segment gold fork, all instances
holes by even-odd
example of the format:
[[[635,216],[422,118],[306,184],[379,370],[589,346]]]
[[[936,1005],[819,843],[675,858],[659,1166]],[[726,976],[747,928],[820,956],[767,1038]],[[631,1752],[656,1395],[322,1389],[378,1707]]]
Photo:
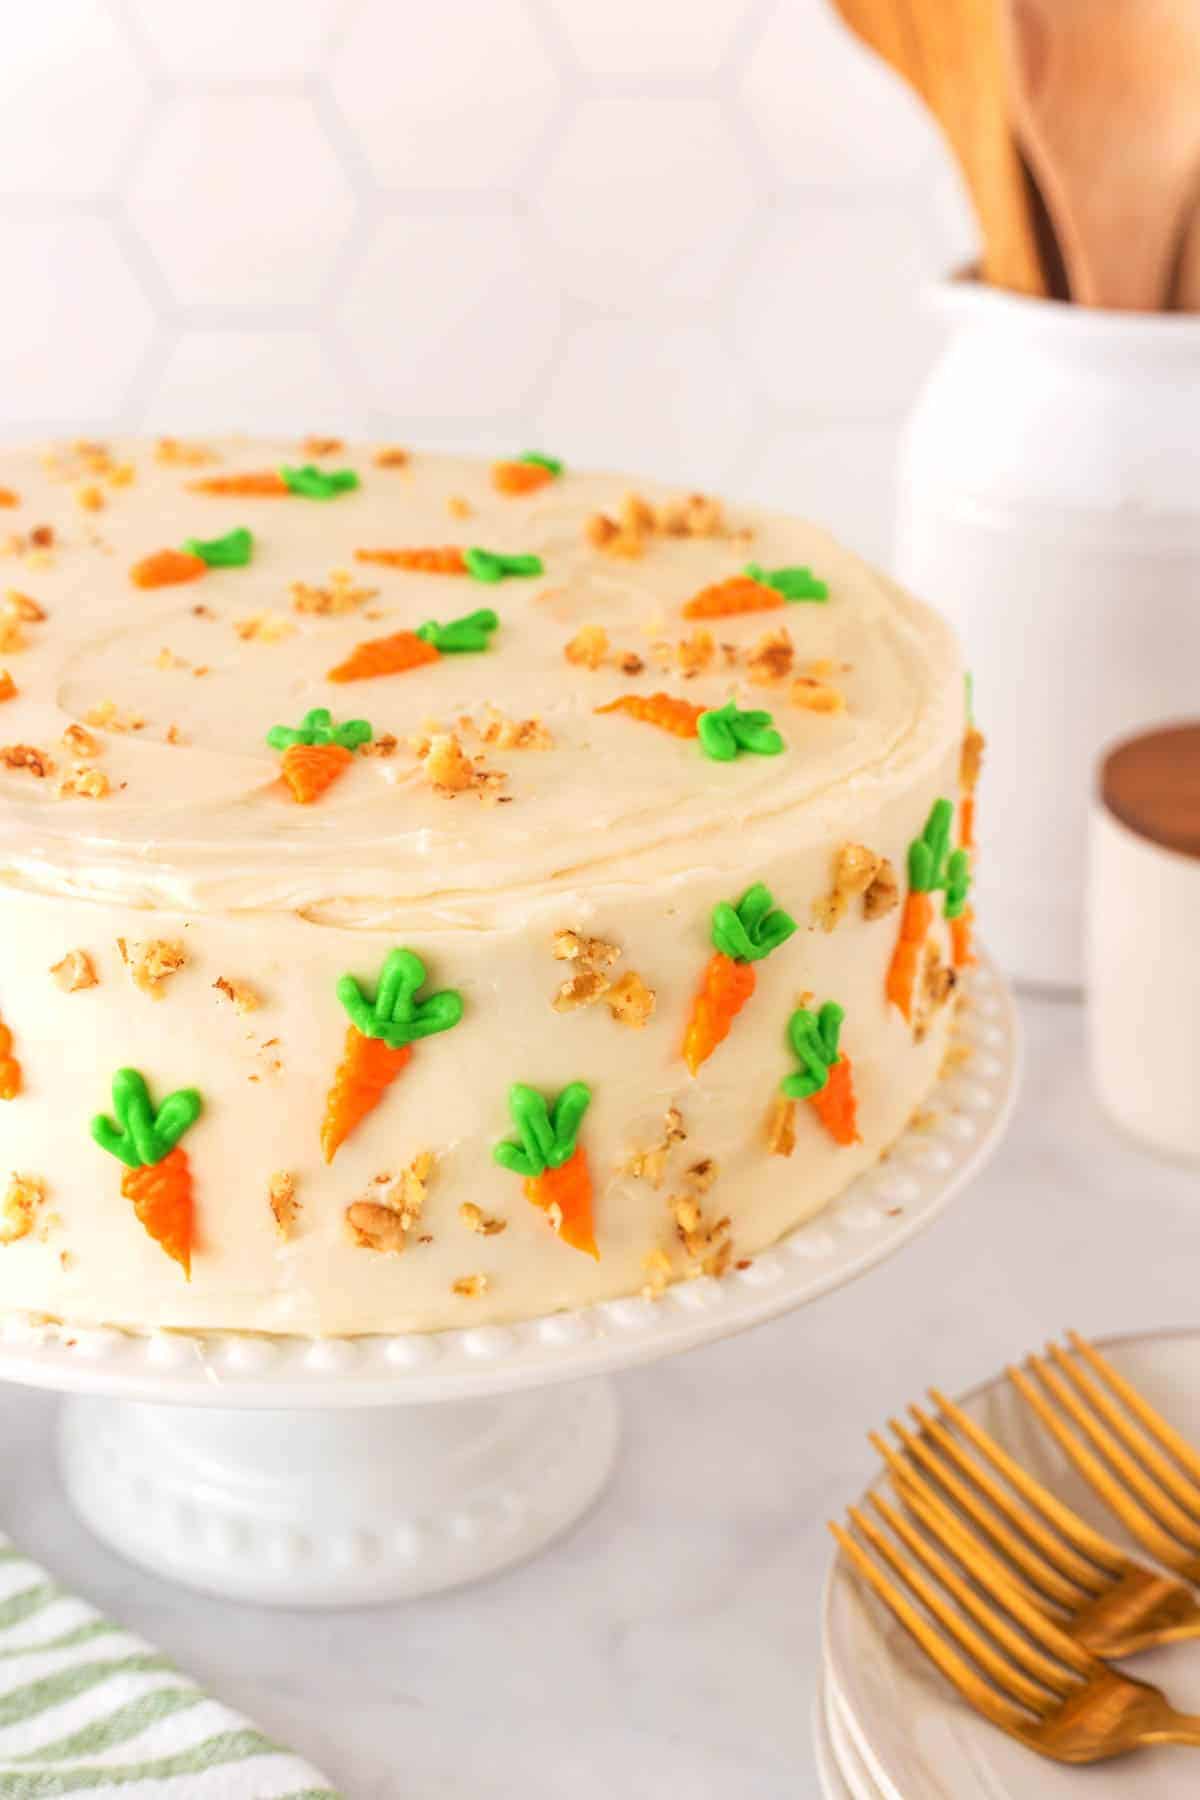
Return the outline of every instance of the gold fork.
[[[909,1409],[921,1433],[917,1436],[893,1418],[891,1425],[904,1450],[902,1456],[875,1433],[870,1440],[888,1467],[895,1491],[943,1539],[968,1524],[986,1539],[1005,1564],[1008,1578],[1067,1635],[1101,1658],[1121,1658],[1157,1645],[1200,1636],[1200,1602],[1184,1583],[1141,1565],[1089,1526],[1026,1471],[968,1414],[934,1389],[931,1396],[943,1416],[936,1420],[914,1405]]]
[[[1048,1758],[1075,1765],[1112,1759],[1144,1745],[1174,1743],[1200,1746],[1200,1719],[1175,1712],[1160,1691],[1108,1667],[1056,1626],[1014,1586],[999,1562],[963,1533],[954,1544],[939,1544],[873,1492],[869,1503],[894,1535],[888,1537],[861,1508],[849,1508],[849,1521],[876,1555],[836,1523],[829,1527],[849,1561],[969,1706],[1011,1736]],[[898,1578],[895,1582],[881,1565],[886,1563]]]
[[[1200,1455],[1093,1346],[1075,1332],[1066,1333],[1078,1359],[1071,1359],[1057,1344],[1048,1346],[1046,1358],[1027,1358],[1036,1383],[1017,1367],[1007,1369],[1010,1381],[1094,1491],[1107,1503],[1131,1535],[1159,1561],[1190,1582],[1200,1582]]]

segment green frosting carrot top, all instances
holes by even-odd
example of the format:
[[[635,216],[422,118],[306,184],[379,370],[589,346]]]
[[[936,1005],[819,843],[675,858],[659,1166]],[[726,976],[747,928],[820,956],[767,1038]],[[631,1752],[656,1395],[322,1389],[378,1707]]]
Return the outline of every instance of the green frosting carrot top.
[[[413,950],[398,947],[388,953],[379,973],[374,1001],[368,1001],[356,977],[345,973],[336,984],[336,995],[361,1036],[381,1039],[390,1050],[449,1030],[459,1024],[464,1012],[462,994],[455,990],[443,990],[419,999],[418,995],[427,978],[426,966]]]
[[[359,475],[352,469],[323,471],[312,463],[299,466],[281,466],[278,473],[290,492],[296,496],[318,500],[328,500],[358,488],[360,484]]]
[[[493,1154],[498,1164],[527,1179],[536,1179],[547,1170],[562,1167],[575,1155],[580,1129],[591,1099],[591,1090],[584,1082],[575,1081],[562,1088],[551,1109],[540,1092],[522,1083],[512,1084],[507,1104],[521,1141],[505,1140],[495,1146]]]
[[[352,751],[371,741],[373,734],[371,725],[366,720],[356,719],[335,727],[330,711],[325,708],[314,708],[305,714],[298,728],[275,726],[268,732],[266,740],[271,748],[282,751],[297,745],[336,745]]]
[[[247,528],[239,527],[218,538],[207,540],[192,538],[186,539],[182,549],[202,560],[210,567],[240,567],[249,564],[253,549],[253,535]]]
[[[785,942],[797,929],[796,921],[784,910],[776,908],[770,890],[760,881],[748,888],[735,905],[724,901],[715,904],[711,917],[711,939],[716,950],[734,961],[750,963],[763,959]]]
[[[181,1089],[167,1096],[156,1110],[153,1106],[144,1077],[134,1068],[121,1068],[113,1077],[112,1096],[116,1120],[104,1114],[96,1115],[91,1122],[91,1134],[96,1143],[131,1169],[155,1165],[164,1160],[201,1113],[203,1105],[200,1093],[194,1088]]]
[[[808,566],[786,566],[771,571],[753,562],[745,566],[744,573],[762,585],[772,588],[790,602],[812,601],[816,602],[828,600],[828,584],[813,575]]]
[[[733,760],[743,752],[771,756],[782,753],[785,745],[770,713],[759,709],[743,711],[731,700],[722,707],[703,712],[697,722],[697,732],[702,750],[711,759],[724,762]]]

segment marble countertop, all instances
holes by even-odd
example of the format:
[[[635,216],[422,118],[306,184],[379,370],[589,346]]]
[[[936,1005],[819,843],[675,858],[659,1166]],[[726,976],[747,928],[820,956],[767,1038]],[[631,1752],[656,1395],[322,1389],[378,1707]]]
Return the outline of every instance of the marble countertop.
[[[1195,1172],[1156,1162],[1118,1135],[1097,1110],[1086,1082],[1081,1008],[1071,1002],[1028,997],[1021,1006],[1028,1044],[1025,1089],[1011,1133],[987,1172],[917,1244],[852,1287],[737,1339],[621,1377],[627,1439],[615,1482],[581,1527],[534,1562],[486,1584],[403,1607],[340,1613],[273,1612],[203,1599],[139,1573],[97,1545],[69,1513],[52,1467],[52,1398],[0,1388],[0,1525],[67,1584],[160,1645],[211,1691],[314,1762],[349,1800],[703,1800],[816,1800],[808,1715],[817,1667],[817,1612],[830,1546],[823,1524],[860,1490],[874,1463],[863,1434],[935,1381],[952,1391],[972,1385],[1069,1323],[1093,1334],[1196,1322],[1199,1196]]]

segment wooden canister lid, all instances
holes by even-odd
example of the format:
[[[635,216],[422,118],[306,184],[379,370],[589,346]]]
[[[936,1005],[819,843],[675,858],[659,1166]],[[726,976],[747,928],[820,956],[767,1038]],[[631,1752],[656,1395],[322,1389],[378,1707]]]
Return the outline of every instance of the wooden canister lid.
[[[1100,773],[1100,798],[1106,809],[1132,832],[1151,842],[1190,857],[1200,858],[1200,721],[1162,728],[1137,735],[1115,746],[1103,760]]]

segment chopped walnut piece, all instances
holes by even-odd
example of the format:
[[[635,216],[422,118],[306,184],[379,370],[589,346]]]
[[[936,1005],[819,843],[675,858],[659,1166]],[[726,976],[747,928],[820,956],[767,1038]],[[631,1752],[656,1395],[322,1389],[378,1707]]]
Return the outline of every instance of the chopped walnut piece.
[[[718,1166],[713,1158],[707,1157],[699,1160],[688,1168],[684,1178],[701,1194],[707,1193],[717,1178]]]
[[[118,733],[138,732],[144,728],[146,721],[142,716],[134,713],[126,714],[121,713],[112,700],[108,699],[93,706],[84,716],[88,725]]]
[[[640,674],[644,671],[645,665],[644,659],[635,652],[628,652],[618,653],[617,666],[620,672],[628,676],[635,676]]]
[[[639,1029],[645,1026],[653,1014],[656,1004],[656,992],[650,989],[636,972],[628,971],[604,994],[604,1000],[614,1019],[623,1024]]]
[[[166,466],[190,467],[204,466],[218,460],[214,451],[201,443],[191,443],[171,437],[159,437],[155,449],[155,459]]]
[[[167,728],[165,735],[165,742],[170,745],[179,745],[187,742],[177,724],[172,723]]]
[[[686,1140],[687,1135],[681,1111],[677,1106],[670,1106],[664,1116],[664,1130],[665,1142],[669,1146],[677,1142]]]
[[[457,1278],[452,1284],[452,1290],[456,1295],[469,1298],[478,1298],[486,1293],[490,1285],[488,1276],[483,1273],[477,1273]]]
[[[484,1214],[481,1208],[472,1202],[463,1202],[459,1208],[459,1218],[468,1229],[480,1235],[490,1236],[500,1234],[506,1229],[507,1221]]]
[[[637,1179],[643,1179],[656,1189],[661,1186],[670,1150],[678,1142],[684,1141],[687,1135],[680,1109],[672,1105],[665,1113],[662,1141],[649,1149],[633,1153],[622,1166],[622,1171]]]
[[[387,759],[393,756],[397,750],[399,741],[393,733],[382,733],[381,735],[360,747],[356,753],[358,757],[371,757]]]
[[[17,618],[8,613],[0,615],[0,653],[15,653],[27,648],[27,639]]]
[[[790,690],[790,699],[793,704],[817,713],[836,714],[846,710],[845,695],[838,689],[807,675],[796,678]]]
[[[56,791],[60,797],[74,796],[95,799],[106,797],[111,792],[111,785],[107,775],[101,770],[88,765],[78,764],[60,778]]]
[[[46,1197],[46,1183],[39,1177],[13,1172],[0,1207],[0,1245],[13,1243],[29,1235],[33,1231],[39,1209],[44,1205]]]
[[[405,1250],[407,1243],[407,1228],[399,1214],[388,1206],[374,1202],[359,1200],[346,1207],[345,1218],[354,1242],[358,1247],[388,1254],[399,1254]]]
[[[486,768],[480,759],[472,759],[466,755],[456,734],[439,732],[431,735],[422,759],[426,775],[436,792],[451,797],[461,792],[476,791],[483,796],[496,795],[499,788],[508,778],[503,772]]]
[[[239,639],[273,644],[284,640],[294,632],[295,626],[285,615],[267,612],[232,621],[233,629]]]
[[[62,745],[73,755],[82,757],[100,755],[101,745],[93,735],[75,722],[66,727],[62,736]]]
[[[316,586],[300,581],[293,582],[290,587],[293,609],[300,613],[321,616],[338,616],[354,610],[377,597],[380,589],[357,585],[352,574],[345,570],[333,570],[326,586]]]
[[[5,598],[5,610],[9,616],[27,622],[43,622],[47,617],[45,609],[32,596],[15,589],[8,589]]]
[[[588,937],[570,929],[556,931],[552,940],[552,953],[557,961],[580,961],[588,966],[606,968],[611,967],[619,958],[621,954],[619,947],[598,937]]]
[[[253,986],[244,982],[231,980],[221,976],[212,986],[229,1000],[240,1015],[258,1010],[262,1003],[261,996]]]
[[[191,664],[185,659],[180,657],[168,647],[164,646],[160,649],[153,666],[158,669],[164,671],[190,668]]]
[[[791,676],[795,654],[793,641],[786,628],[781,627],[766,633],[750,648],[746,658],[746,667],[749,680],[754,684],[767,686],[779,683]]]
[[[510,719],[494,706],[489,706],[485,711],[482,722],[475,727],[482,739],[500,749],[518,749],[545,750],[553,747],[554,740],[548,728],[536,717],[523,720]]]
[[[629,523],[619,523],[603,513],[596,513],[586,519],[584,527],[585,542],[609,555],[630,558],[639,557],[643,554],[645,531]],[[629,517],[628,501],[622,511]]]
[[[106,502],[103,491],[94,483],[84,483],[77,488],[75,494],[76,502],[82,510],[93,513],[104,509]]]
[[[657,1247],[645,1255],[642,1260],[642,1268],[649,1279],[641,1290],[641,1298],[654,1300],[659,1298],[671,1282],[672,1274],[672,1266],[668,1255],[661,1247]]]
[[[584,967],[560,985],[551,1003],[556,1012],[570,1012],[595,1003],[609,991],[611,985],[608,978],[601,970]]]
[[[410,454],[408,450],[398,446],[383,446],[376,451],[373,458],[374,465],[379,468],[392,469],[407,467],[410,461]]]
[[[119,951],[135,986],[155,1000],[163,998],[167,981],[184,967],[188,960],[187,952],[182,942],[160,939],[131,944],[121,937],[117,941]]]
[[[829,893],[813,903],[814,922],[827,932],[832,931],[844,916],[851,898],[867,892],[878,873],[883,860],[879,855],[861,844],[843,844],[836,853],[833,884]]]
[[[654,527],[664,535],[699,538],[710,538],[725,535],[726,527],[722,505],[718,499],[699,493],[693,493],[681,499],[671,501],[658,508],[653,517]]]
[[[0,748],[0,763],[9,768],[16,770],[26,770],[37,778],[44,778],[53,773],[56,766],[47,752],[28,745],[16,744]]]
[[[864,918],[874,920],[886,916],[900,903],[899,887],[894,867],[889,859],[881,858],[875,875],[863,897]]]
[[[302,453],[312,457],[319,457],[337,454],[344,449],[344,442],[341,438],[314,434],[304,438],[301,447]]]
[[[58,986],[65,992],[81,991],[98,985],[99,979],[90,956],[80,948],[69,951],[57,964],[51,966],[50,971]]]
[[[706,1222],[699,1201],[692,1195],[679,1195],[668,1200],[668,1208],[675,1225],[677,1235],[692,1266],[688,1273],[718,1276],[724,1273],[732,1259],[731,1222],[727,1216],[710,1223]]]
[[[797,1102],[779,1093],[773,1099],[768,1109],[765,1125],[765,1132],[768,1151],[772,1154],[787,1157],[792,1156],[796,1143],[796,1128]]]
[[[279,1237],[285,1242],[290,1240],[294,1235],[301,1204],[296,1197],[296,1177],[288,1171],[276,1171],[270,1178],[268,1195],[270,1208]]]
[[[447,499],[446,505],[448,514],[452,517],[458,519],[465,519],[472,516],[474,510],[466,498],[460,495],[450,495]]]
[[[0,703],[17,697],[18,691],[11,675],[7,670],[0,670]]]
[[[583,627],[564,648],[564,656],[569,663],[595,670],[602,666],[608,654],[610,643],[607,632],[601,627],[591,625]]]
[[[675,647],[674,659],[683,677],[689,679],[706,671],[713,661],[716,653],[716,643],[710,631],[698,627],[690,636],[679,641]]]
[[[914,1029],[914,1040],[919,1043],[923,1041],[936,1014],[949,1000],[957,985],[957,977],[954,968],[943,961],[941,952],[936,943],[930,941],[926,947],[921,966],[920,985]]]
[[[395,1181],[389,1173],[376,1177],[372,1185],[375,1191],[371,1198],[354,1202],[346,1211],[346,1221],[355,1241],[361,1247],[398,1253],[404,1249],[408,1236],[421,1218],[436,1160],[430,1151],[420,1153]]]

